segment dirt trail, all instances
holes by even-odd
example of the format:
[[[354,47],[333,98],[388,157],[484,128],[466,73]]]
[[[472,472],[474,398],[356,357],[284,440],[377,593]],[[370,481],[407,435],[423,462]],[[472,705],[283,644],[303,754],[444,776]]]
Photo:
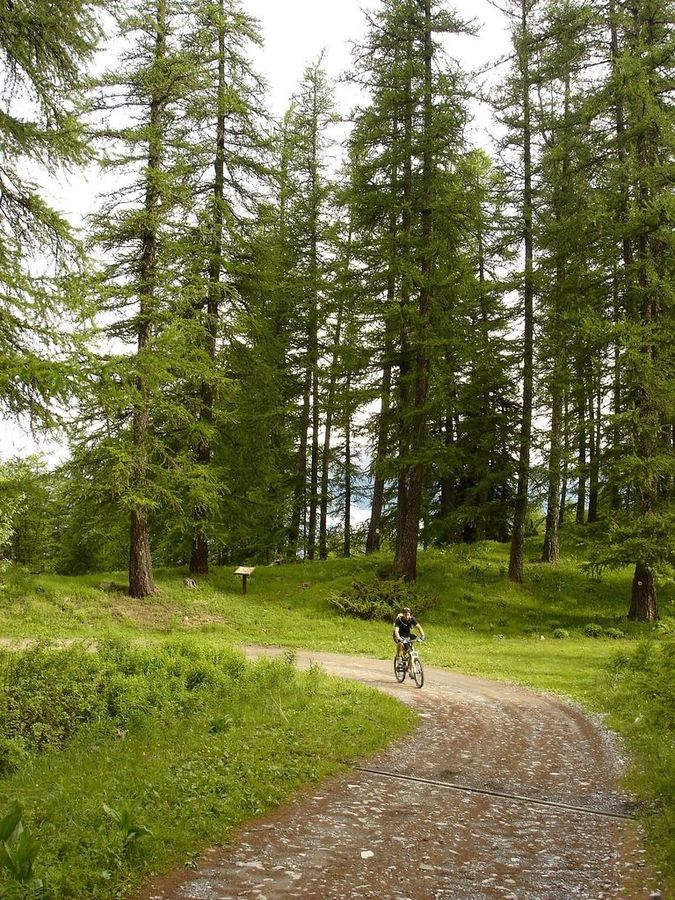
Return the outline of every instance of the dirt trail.
[[[649,897],[655,883],[645,863],[638,826],[631,820],[474,792],[477,788],[623,815],[630,811],[616,784],[622,763],[607,734],[568,704],[520,687],[436,669],[426,670],[427,682],[420,692],[411,681],[396,685],[389,661],[298,651],[298,666],[319,662],[328,673],[355,679],[396,696],[419,711],[420,725],[412,734],[362,764],[389,775],[355,770],[306,789],[281,809],[242,828],[227,847],[210,850],[197,871],[180,871],[147,887],[142,900],[229,898],[434,898],[438,900],[535,900],[565,900],[569,898]],[[245,650],[250,659],[283,651],[251,646]],[[410,777],[455,785],[415,783]]]

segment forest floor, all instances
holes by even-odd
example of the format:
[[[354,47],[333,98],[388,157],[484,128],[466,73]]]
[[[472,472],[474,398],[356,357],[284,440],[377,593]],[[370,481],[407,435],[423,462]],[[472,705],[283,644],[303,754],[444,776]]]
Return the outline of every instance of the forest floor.
[[[662,618],[658,624],[637,624],[626,621],[632,571],[626,569],[591,578],[586,569],[588,531],[571,528],[563,531],[563,559],[554,567],[539,562],[540,538],[528,539],[525,584],[515,586],[507,580],[508,546],[491,542],[420,553],[419,588],[431,601],[431,608],[421,618],[429,639],[424,648],[425,664],[556,693],[580,702],[586,709],[607,715],[607,723],[622,735],[631,763],[625,785],[635,794],[647,832],[649,852],[671,879],[675,868],[673,711],[675,614],[673,582],[660,584],[659,596]],[[124,593],[122,572],[80,576],[34,575],[10,566],[0,570],[0,641],[15,649],[40,640],[62,645],[73,640],[96,646],[110,638],[147,646],[162,646],[175,639],[186,640],[205,651],[254,644],[390,659],[392,648],[390,623],[345,619],[330,601],[355,580],[371,580],[391,562],[384,553],[368,557],[258,567],[249,581],[249,592],[244,597],[233,567],[217,568],[194,588],[184,586],[185,570],[157,570],[158,595],[146,601],[134,601]]]
[[[300,651],[296,659],[301,669],[318,662],[327,673],[359,681],[403,700],[418,712],[419,724],[415,731],[353,770],[302,792],[278,811],[242,827],[224,849],[212,849],[196,870],[183,869],[150,883],[140,895],[145,900],[252,897],[263,898],[491,898],[648,897],[660,884],[647,865],[640,827],[628,817],[630,805],[616,783],[623,764],[610,735],[566,702],[518,686],[427,668],[424,689],[395,684],[390,663],[359,657]],[[246,648],[250,658],[275,653],[268,648]]]

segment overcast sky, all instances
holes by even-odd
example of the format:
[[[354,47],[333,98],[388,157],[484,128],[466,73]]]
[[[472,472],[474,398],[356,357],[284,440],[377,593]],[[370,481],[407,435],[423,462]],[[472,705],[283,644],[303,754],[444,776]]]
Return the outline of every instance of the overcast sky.
[[[352,89],[339,79],[350,68],[350,42],[362,40],[365,30],[365,20],[362,10],[376,7],[374,0],[242,0],[244,7],[260,21],[265,45],[257,55],[257,67],[269,84],[268,106],[275,116],[283,114],[307,64],[315,60],[321,50],[325,51],[324,64],[329,74],[336,82],[336,100],[339,111],[347,115],[357,98]],[[447,51],[468,70],[479,70],[508,50],[509,38],[504,18],[485,0],[455,0],[454,7],[460,16],[476,24],[476,37],[452,36],[447,40]],[[69,216],[75,225],[81,224],[84,216],[91,210],[96,191],[96,172],[88,178],[79,176],[51,184],[47,191],[50,201]],[[58,441],[35,438],[15,424],[1,421],[0,459],[41,450],[54,462],[63,458],[65,450]],[[473,120],[469,135],[472,142],[489,149],[491,140],[490,111],[474,103],[472,110]]]

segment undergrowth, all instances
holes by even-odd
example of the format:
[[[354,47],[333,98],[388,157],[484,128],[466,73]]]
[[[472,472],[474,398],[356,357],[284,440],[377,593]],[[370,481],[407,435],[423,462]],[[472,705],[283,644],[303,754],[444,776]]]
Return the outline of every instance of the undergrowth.
[[[622,736],[629,751],[629,766],[625,782],[640,800],[642,819],[648,831],[648,842],[667,881],[675,888],[675,696],[675,641],[669,640],[661,644],[650,642],[640,643],[633,653],[616,655],[609,669],[610,677],[605,688],[605,705],[610,711],[610,723]]]
[[[350,587],[331,597],[329,602],[342,614],[366,620],[382,620],[392,623],[400,611],[406,606],[412,609],[416,616],[429,610],[432,605],[431,598],[424,594],[416,585],[408,583],[400,579],[388,579],[382,580],[377,578],[369,581],[353,581]]]

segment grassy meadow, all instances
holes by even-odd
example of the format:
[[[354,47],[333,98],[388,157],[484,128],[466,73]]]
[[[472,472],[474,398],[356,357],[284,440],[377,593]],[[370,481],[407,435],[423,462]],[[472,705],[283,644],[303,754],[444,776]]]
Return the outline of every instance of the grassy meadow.
[[[672,583],[660,590],[661,623],[642,625],[626,621],[631,571],[608,572],[598,581],[583,572],[584,544],[575,529],[564,533],[563,559],[555,567],[538,562],[540,539],[529,539],[526,583],[518,587],[507,580],[508,546],[491,542],[421,552],[418,570],[420,590],[432,599],[432,608],[422,618],[429,640],[422,653],[430,664],[521,683],[593,703],[607,663],[619,652],[629,652],[639,639],[658,640],[675,631]],[[193,590],[182,585],[187,572],[162,569],[155,574],[160,592],[150,600],[132,600],[123,592],[124,574],[112,573],[73,577],[49,575],[35,576],[7,568],[0,576],[0,638],[13,645],[27,639],[126,637],[131,639],[162,640],[169,634],[188,634],[208,646],[253,643],[387,657],[392,653],[391,629],[387,623],[341,617],[329,601],[356,580],[372,580],[390,558],[380,555],[256,568],[245,597],[241,594],[241,580],[232,569],[216,569]]]

